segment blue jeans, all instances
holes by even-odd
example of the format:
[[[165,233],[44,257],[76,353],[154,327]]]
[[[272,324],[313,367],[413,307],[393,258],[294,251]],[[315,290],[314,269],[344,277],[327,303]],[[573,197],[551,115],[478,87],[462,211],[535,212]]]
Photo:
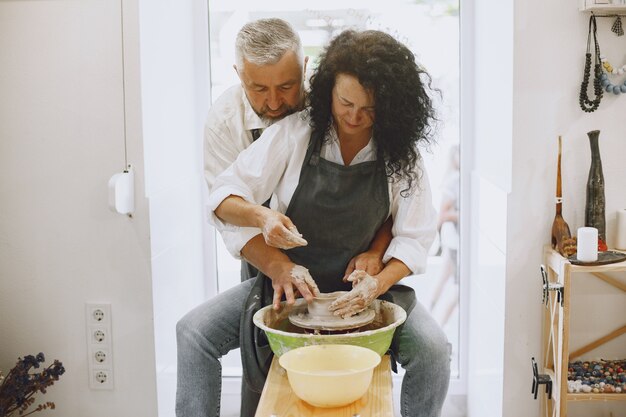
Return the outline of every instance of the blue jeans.
[[[221,364],[219,359],[230,351],[239,347],[239,337],[240,317],[243,306],[254,280],[248,280],[200,305],[183,317],[177,324],[177,339],[178,351],[176,417],[220,417],[221,374]],[[406,371],[401,388],[401,413],[403,417],[439,417],[448,388],[450,371],[450,346],[442,330],[422,305],[418,302],[403,326],[397,329],[392,344],[395,358]]]

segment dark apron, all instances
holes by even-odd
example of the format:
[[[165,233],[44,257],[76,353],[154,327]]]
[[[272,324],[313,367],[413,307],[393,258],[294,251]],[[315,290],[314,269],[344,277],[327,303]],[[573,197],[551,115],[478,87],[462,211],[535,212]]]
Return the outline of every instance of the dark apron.
[[[290,249],[285,252],[293,262],[309,269],[321,292],[328,292],[351,289],[351,283],[344,283],[342,279],[348,263],[354,256],[367,250],[377,231],[388,217],[389,209],[388,184],[382,161],[369,161],[346,167],[320,158],[322,139],[320,135],[312,135],[300,174],[299,182],[285,214],[289,217],[303,236],[309,242],[307,246]],[[272,353],[264,332],[255,327],[251,318],[261,307],[272,304],[273,292],[270,279],[260,272],[248,298],[241,318],[240,339],[244,379],[252,391],[261,392],[272,360]],[[393,302],[403,307],[409,313],[416,303],[415,293],[411,288],[401,285],[394,285],[388,292],[379,298]]]

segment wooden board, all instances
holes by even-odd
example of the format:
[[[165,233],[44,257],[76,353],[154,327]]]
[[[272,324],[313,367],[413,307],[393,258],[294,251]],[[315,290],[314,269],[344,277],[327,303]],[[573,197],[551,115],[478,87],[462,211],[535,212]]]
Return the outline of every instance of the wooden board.
[[[278,364],[278,360],[274,358],[266,381],[255,417],[352,417],[356,415],[363,417],[394,417],[393,408],[392,385],[389,356],[385,355],[378,367],[374,370],[372,382],[367,392],[362,398],[347,406],[336,408],[316,408],[297,398],[290,387],[286,373]]]

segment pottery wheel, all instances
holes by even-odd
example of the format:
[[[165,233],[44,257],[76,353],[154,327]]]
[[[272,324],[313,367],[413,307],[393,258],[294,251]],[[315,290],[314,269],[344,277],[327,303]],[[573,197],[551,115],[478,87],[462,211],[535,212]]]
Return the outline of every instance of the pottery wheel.
[[[307,310],[294,311],[289,316],[289,321],[296,326],[307,329],[320,330],[345,330],[357,328],[371,323],[375,317],[375,311],[372,309],[367,309],[351,317],[343,318],[331,315],[327,316],[310,316]]]

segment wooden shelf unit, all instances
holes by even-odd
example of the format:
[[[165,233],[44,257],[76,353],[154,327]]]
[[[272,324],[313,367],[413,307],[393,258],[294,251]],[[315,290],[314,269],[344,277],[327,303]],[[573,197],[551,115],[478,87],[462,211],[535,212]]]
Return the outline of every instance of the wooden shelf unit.
[[[593,0],[580,0],[579,10],[586,12],[592,12],[602,14],[621,14],[626,13],[626,4],[595,4]]]
[[[617,290],[626,292],[626,284],[606,274],[610,272],[626,272],[626,261],[607,265],[589,266],[574,265],[547,245],[544,251],[544,263],[548,277],[549,284],[555,288],[562,286],[562,298],[559,302],[556,292],[550,292],[546,308],[544,310],[542,352],[543,373],[549,374],[553,382],[552,400],[548,399],[546,395],[542,395],[542,417],[567,417],[567,402],[592,401],[626,401],[626,393],[567,393],[567,374],[570,357],[577,358],[608,342],[626,333],[626,325],[621,327],[598,339],[593,341],[574,351],[570,352],[569,339],[570,339],[571,279],[577,273],[587,273],[611,285]],[[609,359],[626,359],[626,349],[622,357]]]

